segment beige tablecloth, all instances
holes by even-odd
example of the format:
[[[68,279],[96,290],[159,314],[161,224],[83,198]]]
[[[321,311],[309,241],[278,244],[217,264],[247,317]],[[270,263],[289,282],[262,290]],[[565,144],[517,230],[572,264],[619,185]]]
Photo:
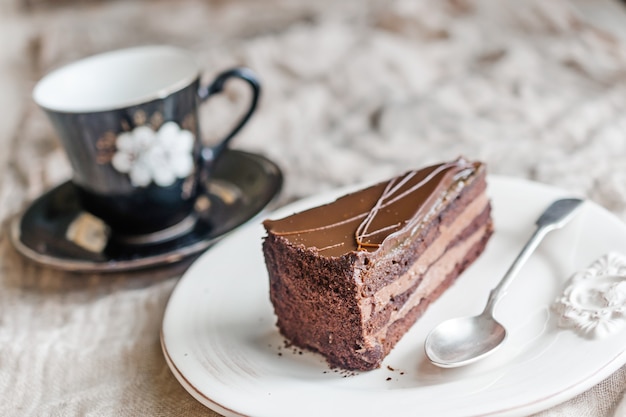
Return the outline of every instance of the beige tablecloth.
[[[586,7],[584,15],[565,0],[543,1],[454,0],[431,2],[416,0],[320,2],[277,0],[241,1],[109,1],[1,0],[0,11],[0,217],[3,227],[0,237],[0,416],[53,416],[214,415],[185,392],[167,368],[159,344],[160,323],[169,296],[188,263],[132,273],[80,274],[52,270],[24,260],[11,246],[7,232],[8,221],[45,190],[71,177],[70,167],[45,116],[29,99],[33,83],[52,68],[86,55],[129,45],[168,43],[189,48],[207,70],[207,78],[229,65],[244,64],[258,72],[265,86],[260,111],[236,140],[235,147],[264,153],[281,165],[287,178],[281,203],[343,185],[380,178],[426,163],[463,155],[487,161],[491,173],[522,177],[559,186],[581,194],[626,220],[626,43],[621,34],[588,19],[597,12],[618,21],[624,11],[618,3],[577,1]],[[626,367],[595,387],[540,416],[625,416],[626,410],[617,407],[626,387]],[[245,90],[235,86],[203,108],[203,126],[209,142],[224,130],[225,122],[243,106]]]

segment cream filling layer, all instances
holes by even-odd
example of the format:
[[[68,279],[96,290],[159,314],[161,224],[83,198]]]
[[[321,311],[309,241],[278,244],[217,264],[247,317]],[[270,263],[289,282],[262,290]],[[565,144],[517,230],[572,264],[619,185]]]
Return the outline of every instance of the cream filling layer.
[[[488,225],[483,225],[465,240],[451,248],[438,260],[432,265],[417,288],[403,305],[401,309],[392,312],[386,325],[373,335],[367,337],[372,342],[381,341],[385,338],[388,327],[396,321],[409,313],[409,311],[421,303],[423,299],[435,291],[455,268],[457,264],[463,260],[468,252],[479,242],[488,231]]]
[[[440,234],[435,240],[424,252],[417,260],[409,270],[393,282],[377,291],[372,297],[363,298],[359,302],[363,320],[367,321],[371,316],[380,311],[388,304],[393,297],[402,294],[410,289],[418,278],[429,270],[434,263],[443,256],[449,244],[456,236],[459,232],[468,228],[477,216],[478,216],[485,210],[489,203],[487,195],[483,193],[469,204],[457,218],[449,225],[440,225],[439,230]],[[444,275],[440,280],[446,279]],[[424,282],[428,277],[424,277]],[[439,283],[434,283],[437,287]],[[428,278],[433,277],[429,274]]]

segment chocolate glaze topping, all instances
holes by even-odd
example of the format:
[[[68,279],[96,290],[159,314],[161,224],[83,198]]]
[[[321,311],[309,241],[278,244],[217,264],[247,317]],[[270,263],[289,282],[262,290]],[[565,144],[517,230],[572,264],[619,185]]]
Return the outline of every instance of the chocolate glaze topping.
[[[278,220],[268,220],[264,222],[265,228],[270,232],[287,239],[294,244],[317,250],[322,256],[333,257],[341,256],[353,251],[365,251],[374,252],[384,243],[400,242],[409,234],[413,234],[437,207],[456,186],[476,173],[483,165],[478,162],[470,162],[461,157],[455,161],[435,165],[419,170],[411,171],[387,181],[342,197],[331,203],[304,211]]]

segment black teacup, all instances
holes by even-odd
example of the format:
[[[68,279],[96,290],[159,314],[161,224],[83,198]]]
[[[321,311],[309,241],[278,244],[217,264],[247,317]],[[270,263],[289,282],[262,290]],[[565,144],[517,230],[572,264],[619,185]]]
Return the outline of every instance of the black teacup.
[[[37,104],[45,110],[59,134],[73,169],[73,181],[77,188],[84,208],[107,223],[117,236],[133,236],[151,234],[168,237],[193,223],[193,206],[201,190],[202,182],[210,177],[212,168],[232,138],[247,121],[256,108],[260,86],[254,74],[247,68],[234,68],[221,73],[210,85],[201,85],[199,68],[188,52],[169,46],[146,46],[115,51],[90,57],[61,68],[47,75],[36,85],[33,95]],[[201,144],[198,117],[198,106],[212,95],[221,92],[226,81],[232,78],[244,79],[253,91],[247,112],[231,132],[216,146],[209,148]]]

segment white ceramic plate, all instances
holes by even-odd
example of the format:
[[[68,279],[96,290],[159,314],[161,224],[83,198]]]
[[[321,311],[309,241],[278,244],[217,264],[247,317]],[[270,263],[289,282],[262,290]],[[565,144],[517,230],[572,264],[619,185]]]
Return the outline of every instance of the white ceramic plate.
[[[564,401],[600,382],[626,362],[626,331],[599,340],[585,338],[572,331],[560,328],[550,307],[570,276],[609,251],[626,252],[626,225],[596,204],[587,202],[569,225],[547,237],[510,287],[509,293],[497,309],[496,316],[511,332],[506,344],[489,358],[464,368],[442,369],[429,364],[423,352],[423,342],[429,330],[441,321],[455,316],[476,314],[482,310],[489,290],[495,285],[532,232],[535,219],[553,199],[568,195],[565,191],[528,181],[498,177],[489,177],[489,193],[492,198],[496,231],[485,252],[409,331],[385,360],[381,369],[360,373],[331,370],[319,355],[288,347],[276,329],[273,311],[268,294],[268,280],[261,249],[263,230],[261,225],[253,224],[236,232],[199,258],[182,278],[171,296],[164,318],[162,333],[162,347],[170,368],[187,391],[203,404],[227,416],[318,416],[322,415],[399,416],[475,416],[479,415],[520,416],[539,411]],[[280,217],[333,199],[344,190],[301,201],[279,210],[271,217]]]

